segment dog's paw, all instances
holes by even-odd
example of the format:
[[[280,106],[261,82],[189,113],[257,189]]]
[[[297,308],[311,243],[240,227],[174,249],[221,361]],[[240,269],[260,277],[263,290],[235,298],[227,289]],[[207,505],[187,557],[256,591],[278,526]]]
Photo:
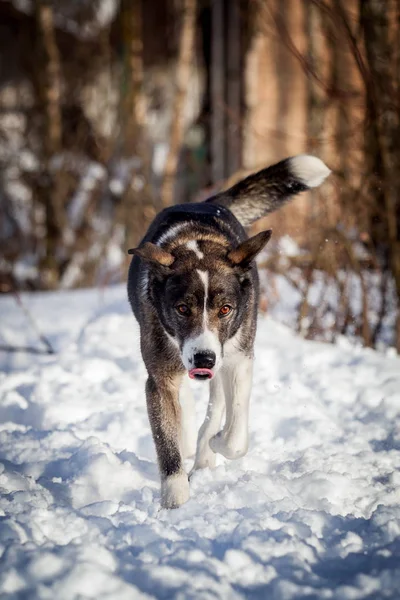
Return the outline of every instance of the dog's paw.
[[[233,436],[228,437],[224,431],[221,431],[211,438],[209,444],[213,452],[218,453],[229,459],[237,459],[242,457],[248,452],[248,440],[243,435],[241,440]]]
[[[189,480],[195,471],[207,468],[215,468],[216,464],[216,456],[214,452],[209,449],[209,451],[200,455],[197,455],[193,466],[189,474]]]
[[[161,504],[162,508],[169,508],[167,509],[177,508],[189,500],[190,495],[189,488],[189,482],[187,474],[183,471],[167,477],[161,482]]]

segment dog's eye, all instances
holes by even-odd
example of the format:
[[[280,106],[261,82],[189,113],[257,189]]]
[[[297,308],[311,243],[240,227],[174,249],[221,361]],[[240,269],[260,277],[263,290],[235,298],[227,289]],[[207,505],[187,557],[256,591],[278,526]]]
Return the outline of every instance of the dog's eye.
[[[221,307],[219,311],[219,316],[222,317],[226,316],[232,311],[232,307],[229,305],[225,305]]]
[[[181,304],[176,307],[176,309],[180,315],[188,316],[190,312],[190,311],[189,307],[185,304]]]

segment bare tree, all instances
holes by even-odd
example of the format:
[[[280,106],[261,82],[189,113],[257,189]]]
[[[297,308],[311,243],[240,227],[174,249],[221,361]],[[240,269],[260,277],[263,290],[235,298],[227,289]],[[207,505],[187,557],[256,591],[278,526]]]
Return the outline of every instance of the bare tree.
[[[242,51],[241,42],[241,7],[240,0],[230,0],[227,12],[227,20],[226,24],[227,32],[227,50],[226,54],[227,70],[226,93],[227,104],[230,114],[237,118],[236,120],[228,117],[226,121],[226,158],[228,173],[231,174],[237,171],[241,165],[241,129],[237,122],[241,114],[241,95],[242,79],[241,56]]]
[[[225,151],[225,122],[224,99],[225,65],[224,55],[225,51],[224,10],[224,0],[216,0],[212,3],[211,12],[212,25],[211,34],[211,69],[210,78],[211,110],[210,120],[211,130],[211,159],[212,177],[213,183],[220,181],[225,177],[225,166],[226,162]]]
[[[149,166],[144,137],[143,78],[144,69],[143,62],[143,37],[142,0],[122,0],[121,9],[121,19],[124,49],[123,81],[122,85],[123,93],[122,97],[121,118],[122,154],[125,159],[136,159],[140,164],[139,168],[131,167],[131,178],[122,198],[117,220],[123,223],[126,231],[125,238],[130,245],[138,242],[143,232],[144,224],[144,205],[149,194],[148,183],[149,175],[148,170]]]
[[[39,100],[43,108],[44,115],[43,142],[44,151],[43,170],[38,192],[45,207],[46,223],[46,249],[44,263],[45,275],[47,280],[46,285],[53,288],[59,279],[59,265],[56,259],[57,247],[62,235],[65,217],[60,185],[59,174],[51,166],[50,162],[61,147],[62,127],[60,99],[61,93],[61,74],[59,53],[55,37],[53,8],[51,0],[35,0],[35,15],[36,19],[38,52],[37,85]]]
[[[121,17],[124,48],[124,82],[126,87],[126,91],[123,97],[124,109],[124,137],[123,141],[124,149],[124,154],[129,155],[137,151],[140,144],[138,137],[138,133],[144,126],[143,120],[144,116],[143,105],[143,74],[144,70],[143,61],[143,34],[142,11],[142,0],[122,0],[121,7]]]
[[[366,55],[370,75],[368,83],[367,120],[367,138],[366,151],[371,168],[378,175],[371,192],[384,207],[384,211],[379,205],[377,218],[380,223],[377,242],[387,248],[389,266],[392,272],[396,286],[398,302],[400,302],[400,234],[399,230],[400,218],[400,150],[399,137],[400,117],[398,67],[395,47],[391,42],[387,6],[378,0],[364,0],[360,6],[360,19],[363,30]],[[396,342],[396,347],[400,352],[400,306],[398,306]]]
[[[176,72],[176,93],[173,106],[172,115],[172,122],[170,134],[169,148],[164,170],[164,176],[161,191],[162,206],[168,206],[172,204],[176,176],[180,152],[182,146],[184,135],[184,113],[187,94],[187,89],[190,78],[190,71],[193,62],[196,18],[197,4],[196,0],[183,0],[182,13],[182,23]]]
[[[309,337],[314,331],[324,329],[320,319],[325,310],[331,310],[329,301],[322,298],[318,306],[311,306],[308,297],[309,288],[318,278],[339,291],[340,301],[336,309],[334,330],[357,333],[367,345],[376,344],[389,303],[390,277],[394,280],[398,312],[395,344],[400,350],[400,150],[398,133],[400,122],[399,89],[398,22],[390,18],[396,11],[397,19],[400,12],[398,2],[383,3],[379,0],[352,1],[344,6],[343,0],[312,0],[304,3],[307,53],[300,50],[279,10],[274,20],[281,39],[299,62],[307,76],[308,96],[309,150],[317,150],[334,167],[338,165],[336,203],[341,212],[331,219],[320,194],[315,205],[314,222],[309,224],[309,254],[294,262],[293,266],[302,268],[305,284],[300,286],[304,300],[299,305],[299,327]],[[371,269],[375,271],[381,282],[375,290],[381,295],[379,308],[370,311],[372,295],[369,286]],[[357,279],[360,292],[361,310],[355,315],[348,283]],[[325,242],[334,242],[333,252],[327,253]],[[330,146],[330,153],[326,154],[321,142]],[[355,112],[359,115],[358,121],[351,119]],[[332,206],[332,193],[328,203]]]

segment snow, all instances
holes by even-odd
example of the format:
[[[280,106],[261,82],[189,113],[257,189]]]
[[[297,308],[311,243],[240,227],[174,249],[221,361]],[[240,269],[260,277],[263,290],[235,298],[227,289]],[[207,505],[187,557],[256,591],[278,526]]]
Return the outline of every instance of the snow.
[[[103,29],[111,24],[115,17],[119,4],[118,0],[98,0],[94,2],[91,0],[77,0],[66,2],[58,1],[54,9],[56,26],[82,39],[91,39],[100,33]],[[17,10],[29,14],[33,13],[34,7],[32,0],[9,0]]]
[[[247,457],[231,462],[219,457],[216,469],[196,472],[191,481],[191,501],[174,511],[162,510],[154,449],[148,425],[144,397],[145,370],[140,358],[137,326],[130,312],[123,286],[101,290],[23,295],[38,325],[56,349],[56,356],[0,352],[0,596],[5,598],[82,599],[200,598],[321,599],[399,598],[400,581],[400,431],[398,425],[400,406],[400,359],[352,345],[342,337],[335,345],[305,341],[269,317],[260,316],[256,347],[256,365],[250,424],[250,449]],[[0,297],[0,344],[41,346],[25,317],[11,297]],[[205,411],[207,384],[195,384],[199,424]]]

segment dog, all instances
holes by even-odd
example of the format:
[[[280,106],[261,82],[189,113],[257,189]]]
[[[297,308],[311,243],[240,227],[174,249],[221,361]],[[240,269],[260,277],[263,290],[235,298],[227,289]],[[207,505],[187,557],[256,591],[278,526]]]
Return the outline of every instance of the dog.
[[[215,466],[216,452],[231,460],[244,456],[248,449],[249,403],[252,383],[253,353],[259,296],[259,282],[255,259],[271,237],[271,229],[248,238],[245,228],[261,217],[279,208],[295,195],[320,185],[331,171],[319,158],[308,155],[300,155],[284,160],[247,177],[229,189],[199,203],[175,205],[165,209],[157,215],[139,246],[128,251],[133,254],[128,277],[128,298],[140,327],[141,352],[147,370],[146,395],[148,414],[157,455],[161,481],[161,505],[165,508],[177,508],[189,499],[189,478],[184,469],[184,459],[195,455],[193,470]],[[210,399],[205,420],[200,429],[196,444],[194,405],[188,378],[210,381]],[[226,410],[225,424],[221,430],[222,417]]]

